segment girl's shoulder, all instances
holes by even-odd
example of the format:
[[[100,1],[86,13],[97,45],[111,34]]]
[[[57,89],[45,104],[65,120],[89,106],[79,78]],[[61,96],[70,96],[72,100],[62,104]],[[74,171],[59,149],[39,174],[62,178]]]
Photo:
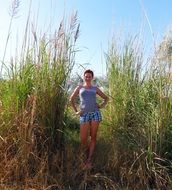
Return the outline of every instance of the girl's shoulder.
[[[76,87],[78,90],[79,91],[83,86],[84,85],[79,85]]]
[[[74,90],[74,92],[80,93],[79,92],[82,87],[81,85],[77,85]]]
[[[93,85],[92,88],[96,90],[98,89],[98,85]]]

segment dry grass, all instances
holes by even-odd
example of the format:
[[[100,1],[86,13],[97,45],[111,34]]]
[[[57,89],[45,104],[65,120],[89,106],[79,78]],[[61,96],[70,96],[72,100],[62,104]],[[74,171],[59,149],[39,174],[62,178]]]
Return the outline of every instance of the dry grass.
[[[108,88],[111,101],[104,113],[104,121],[100,130],[94,162],[94,167],[90,170],[83,169],[83,157],[79,148],[78,133],[72,129],[73,121],[69,118],[68,105],[68,80],[75,61],[75,47],[79,32],[79,24],[77,24],[77,15],[76,13],[71,16],[69,26],[64,18],[59,27],[49,39],[46,34],[39,36],[33,28],[29,35],[29,15],[26,25],[26,31],[21,52],[21,57],[11,61],[11,66],[8,70],[8,75],[7,80],[0,81],[0,182],[0,189],[18,190],[72,190],[76,189],[81,190],[121,190],[121,186],[125,190],[153,189],[160,190],[164,190],[171,189],[171,157],[172,159],[171,147],[172,129],[171,125],[172,119],[171,72],[171,37],[165,39],[156,50],[154,56],[151,60],[148,71],[143,74],[142,65],[143,62],[142,57],[143,53],[139,51],[139,43],[135,37],[128,40],[122,48],[117,46],[116,42],[112,41],[107,57],[109,87]],[[19,5],[19,1],[12,1],[14,2],[1,69],[1,75],[5,65],[4,61],[11,27],[12,21],[18,10]]]

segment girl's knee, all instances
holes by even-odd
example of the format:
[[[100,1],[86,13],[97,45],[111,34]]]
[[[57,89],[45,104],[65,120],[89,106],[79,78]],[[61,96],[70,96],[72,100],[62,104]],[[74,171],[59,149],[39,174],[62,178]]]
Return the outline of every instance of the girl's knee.
[[[96,144],[96,136],[91,136],[91,142],[95,142]]]

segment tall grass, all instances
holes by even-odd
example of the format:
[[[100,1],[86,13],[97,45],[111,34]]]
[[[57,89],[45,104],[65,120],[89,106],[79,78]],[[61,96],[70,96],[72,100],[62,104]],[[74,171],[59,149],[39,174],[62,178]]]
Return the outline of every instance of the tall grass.
[[[5,58],[9,37],[8,33],[1,68],[2,73],[7,73],[6,77],[0,81],[0,166],[0,188],[17,189],[81,189],[118,190],[122,187],[129,189],[170,189],[172,151],[171,153],[172,124],[171,67],[171,36],[167,35],[156,49],[148,64],[147,71],[144,67],[144,52],[137,37],[130,37],[122,44],[121,40],[112,40],[107,55],[108,87],[110,102],[103,112],[104,120],[100,127],[93,170],[83,171],[82,164],[82,159],[79,152],[78,125],[76,119],[72,117],[68,107],[68,80],[75,61],[76,43],[79,32],[79,27],[76,12],[68,20],[64,18],[52,35],[45,34],[39,36],[30,23],[30,13],[29,11],[20,56],[11,59],[10,65],[5,65]],[[19,5],[17,0],[15,4],[9,27],[10,32],[12,21]]]
[[[77,13],[73,13],[68,21],[64,16],[60,24],[58,29],[54,31],[54,34],[49,35],[45,33],[41,36],[38,35],[38,32],[30,29],[31,24],[28,15],[25,34],[23,37],[23,43],[20,56],[12,59],[9,66],[4,67],[5,63],[3,58],[2,68],[3,72],[8,74],[6,78],[0,81],[0,99],[1,103],[0,108],[0,134],[1,140],[0,147],[1,151],[0,158],[1,162],[0,166],[2,169],[0,173],[1,183],[20,183],[25,184],[25,188],[29,188],[28,184],[36,183],[38,181],[46,186],[52,182],[57,184],[62,182],[61,178],[65,176],[63,175],[64,163],[64,141],[65,113],[65,109],[67,105],[68,94],[67,93],[68,89],[67,82],[70,76],[71,71],[75,62],[75,57],[76,49],[75,44],[79,34],[79,26],[77,23]],[[54,175],[58,176],[59,182],[55,181]],[[28,180],[34,178],[31,183]],[[11,28],[12,19],[9,24]],[[7,36],[7,44],[9,38]],[[6,52],[6,47],[5,50],[4,57]]]
[[[138,47],[139,42],[137,38],[132,37],[121,46],[114,40],[108,49],[107,60],[109,84],[109,93],[111,97],[111,102],[109,106],[109,111],[106,117],[108,117],[108,124],[113,135],[112,141],[114,150],[110,159],[110,167],[113,168],[121,183],[126,185],[133,189],[147,189],[151,188],[162,189],[166,189],[170,181],[169,172],[169,168],[171,163],[168,158],[171,157],[171,150],[169,153],[169,146],[171,146],[169,139],[171,136],[171,107],[172,103],[171,96],[171,79],[170,75],[171,69],[171,61],[160,59],[160,56],[163,52],[159,50],[155,52],[146,72],[143,68],[143,51]],[[168,48],[163,51],[167,52]],[[165,42],[164,41],[159,47]]]

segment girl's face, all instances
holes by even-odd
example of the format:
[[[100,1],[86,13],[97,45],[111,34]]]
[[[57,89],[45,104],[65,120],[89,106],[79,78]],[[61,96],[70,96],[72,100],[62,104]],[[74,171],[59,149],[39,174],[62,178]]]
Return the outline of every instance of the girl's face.
[[[84,78],[85,82],[91,82],[93,78],[91,73],[85,73]]]

